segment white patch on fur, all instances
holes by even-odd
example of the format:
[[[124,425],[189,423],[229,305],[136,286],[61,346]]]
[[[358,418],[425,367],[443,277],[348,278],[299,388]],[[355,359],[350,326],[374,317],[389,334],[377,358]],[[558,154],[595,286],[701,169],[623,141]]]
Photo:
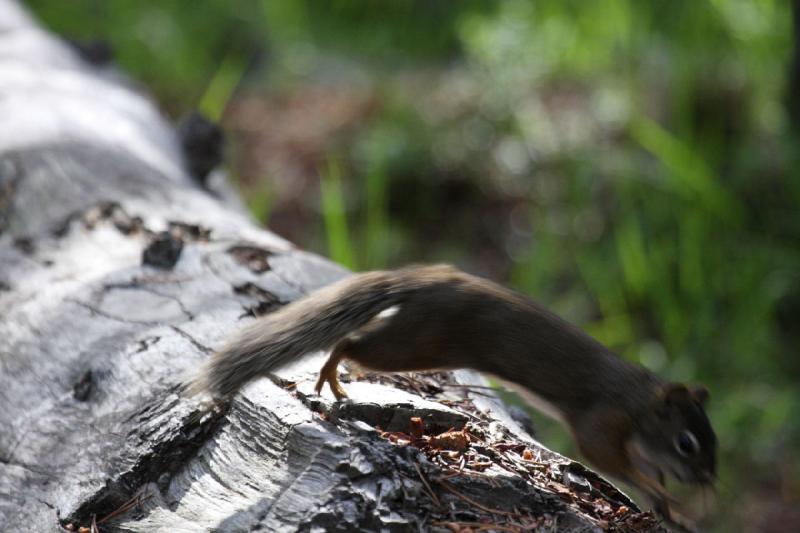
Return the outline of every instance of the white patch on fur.
[[[375,319],[380,320],[384,320],[392,317],[397,314],[400,308],[399,304],[388,308],[382,311],[375,316]]]

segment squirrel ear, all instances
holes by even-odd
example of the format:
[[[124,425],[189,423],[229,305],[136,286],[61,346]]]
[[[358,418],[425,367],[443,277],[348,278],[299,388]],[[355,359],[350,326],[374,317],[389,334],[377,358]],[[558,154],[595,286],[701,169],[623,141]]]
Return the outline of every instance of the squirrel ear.
[[[662,399],[665,404],[669,405],[671,404],[684,402],[690,398],[691,393],[685,385],[678,383],[670,383],[663,388],[662,395]]]
[[[691,392],[694,397],[701,405],[705,406],[707,404],[710,395],[708,389],[703,385],[698,385],[693,388]]]
[[[685,402],[690,395],[688,388],[685,385],[677,383],[669,383],[662,388],[659,397],[656,408],[656,413],[662,418],[668,418],[672,409],[676,403],[680,403]]]

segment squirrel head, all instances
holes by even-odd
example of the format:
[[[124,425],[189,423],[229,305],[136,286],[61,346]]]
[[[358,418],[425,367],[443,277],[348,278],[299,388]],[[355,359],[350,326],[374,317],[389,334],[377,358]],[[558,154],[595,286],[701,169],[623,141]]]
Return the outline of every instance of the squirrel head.
[[[664,386],[656,396],[653,412],[641,421],[632,442],[634,463],[645,470],[654,470],[670,474],[683,483],[713,484],[716,473],[716,462],[717,440],[704,408],[709,396],[707,389],[703,386],[690,388],[685,385],[672,383]]]

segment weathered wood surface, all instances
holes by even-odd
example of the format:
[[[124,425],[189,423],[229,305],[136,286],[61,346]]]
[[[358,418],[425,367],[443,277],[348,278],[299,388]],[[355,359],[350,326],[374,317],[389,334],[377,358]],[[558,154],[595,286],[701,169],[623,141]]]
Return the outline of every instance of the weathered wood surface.
[[[216,346],[255,312],[265,312],[346,274],[342,269],[259,228],[231,201],[222,202],[188,175],[176,135],[148,101],[133,91],[116,73],[97,70],[39,28],[13,1],[0,0],[0,451],[0,531],[62,531],[63,525],[89,526],[94,518],[102,531],[420,531],[488,521],[510,527],[557,526],[558,531],[591,531],[609,525],[632,531],[657,530],[649,515],[637,514],[623,495],[571,461],[540,448],[485,389],[468,390],[458,384],[480,383],[474,375],[459,371],[456,377],[385,378],[345,383],[352,401],[338,405],[327,390],[321,399],[310,392],[323,353],[247,387],[226,409],[202,415],[197,402],[181,397],[179,388]],[[467,453],[457,454],[439,446],[405,444],[403,435],[376,431],[407,431],[411,416],[422,416],[431,434],[468,424],[474,438]],[[463,474],[444,479],[449,464],[463,467]],[[433,400],[450,398],[450,406]]]

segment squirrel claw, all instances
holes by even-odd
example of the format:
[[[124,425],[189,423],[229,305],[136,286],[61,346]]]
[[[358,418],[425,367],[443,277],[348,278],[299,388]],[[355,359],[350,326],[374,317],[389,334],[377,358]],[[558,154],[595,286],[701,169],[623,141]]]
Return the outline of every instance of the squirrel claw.
[[[325,383],[328,382],[329,386],[337,401],[342,401],[348,398],[348,396],[344,389],[339,382],[334,370],[334,374],[328,373],[321,373],[315,386],[315,391],[317,395],[321,395]]]
[[[658,516],[670,530],[680,533],[698,533],[697,526],[690,520],[675,510],[670,500],[661,499],[655,506],[654,510]]]

